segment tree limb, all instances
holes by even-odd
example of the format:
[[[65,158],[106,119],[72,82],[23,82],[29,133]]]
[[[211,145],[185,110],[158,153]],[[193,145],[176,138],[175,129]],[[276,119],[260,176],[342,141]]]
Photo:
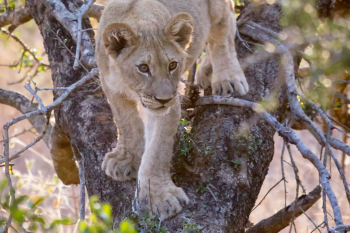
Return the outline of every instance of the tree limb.
[[[25,119],[30,119],[28,118],[40,115],[45,115],[50,111],[51,111],[58,106],[74,91],[81,87],[88,81],[98,73],[98,69],[94,67],[91,71],[91,72],[77,82],[68,87],[66,91],[52,103],[44,108],[28,112],[25,114],[19,117],[15,118],[11,121],[5,124],[4,127],[5,132],[8,132],[9,127]],[[13,156],[9,157],[9,161],[14,160],[12,159],[18,158],[13,155]],[[5,159],[1,159],[0,162],[1,163],[5,162]],[[14,92],[9,93],[13,95]]]
[[[0,15],[0,28],[8,25],[12,25],[16,26],[16,27],[29,21],[32,19],[31,13],[29,8],[25,7],[26,8],[19,9],[9,13]]]
[[[18,26],[26,23],[32,19],[31,13],[29,7],[24,7],[24,8],[16,10],[15,11],[0,15],[0,28],[8,25],[12,25],[11,30],[8,30],[11,32]],[[91,17],[99,21],[100,17],[101,17],[104,6],[95,4],[90,7],[90,8],[87,13],[88,17]]]
[[[302,214],[312,206],[320,199],[321,195],[321,188],[322,187],[318,186],[307,195],[303,195],[298,198],[297,201],[292,203],[285,208],[282,209],[272,216],[268,218],[261,221],[257,224],[247,230],[246,233],[275,233],[279,232],[290,224],[294,211],[295,219]]]
[[[82,27],[82,19],[84,15],[88,10],[95,0],[87,0],[89,1],[84,1],[83,5],[81,7],[78,11],[77,15],[78,19],[78,28],[77,43],[76,50],[75,59],[73,67],[75,70],[79,65],[79,63],[78,63],[80,55],[80,49],[82,38],[82,32],[83,34]]]
[[[0,87],[0,104],[2,104],[10,106],[15,108],[23,114],[25,114],[38,110],[38,104],[32,103],[28,98],[23,95],[19,93],[7,90],[1,89]],[[28,119],[30,123],[31,123],[38,133],[39,133],[43,132],[45,128],[45,124],[46,120],[44,116],[40,115],[34,115],[28,118]],[[52,127],[50,123],[48,126],[47,133],[45,134],[43,139],[48,148],[52,147],[51,146],[50,137],[52,131]]]

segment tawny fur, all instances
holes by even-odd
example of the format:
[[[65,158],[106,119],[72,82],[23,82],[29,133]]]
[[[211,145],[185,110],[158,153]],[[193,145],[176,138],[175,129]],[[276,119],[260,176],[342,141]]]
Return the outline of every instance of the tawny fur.
[[[179,200],[188,203],[189,199],[181,188],[175,186],[170,175],[170,165],[175,135],[180,118],[180,105],[176,95],[177,86],[180,76],[192,65],[202,52],[207,42],[207,53],[204,66],[199,68],[197,75],[197,82],[204,88],[212,86],[213,94],[227,95],[235,91],[242,95],[246,94],[248,90],[246,79],[237,59],[234,42],[236,24],[231,0],[111,0],[106,7],[101,19],[97,37],[96,50],[96,59],[100,70],[102,86],[110,104],[119,132],[118,146],[111,152],[106,154],[102,167],[107,175],[118,181],[126,181],[136,177],[140,185],[139,198],[147,198],[154,213],[161,215],[161,219],[166,219],[182,210]],[[144,127],[137,110],[137,101],[141,101],[146,108],[147,121]],[[149,72],[142,72],[139,68],[143,63],[149,66]],[[173,62],[177,63],[176,69],[170,70],[169,65]],[[206,72],[209,68],[210,73]]]

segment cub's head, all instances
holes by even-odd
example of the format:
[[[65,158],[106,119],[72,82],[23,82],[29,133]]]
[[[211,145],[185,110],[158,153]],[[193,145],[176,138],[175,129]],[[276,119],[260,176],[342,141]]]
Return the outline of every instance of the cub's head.
[[[165,27],[161,27],[147,21],[141,22],[137,25],[132,26],[125,23],[113,23],[108,25],[103,31],[102,36],[106,51],[108,55],[110,79],[118,79],[122,78],[127,87],[138,94],[143,105],[148,108],[154,111],[162,112],[166,110],[174,104],[176,100],[178,82],[180,77],[184,70],[187,55],[186,51],[192,39],[193,23],[192,17],[186,13],[178,13],[168,22]],[[111,88],[117,89],[121,87],[116,86]]]

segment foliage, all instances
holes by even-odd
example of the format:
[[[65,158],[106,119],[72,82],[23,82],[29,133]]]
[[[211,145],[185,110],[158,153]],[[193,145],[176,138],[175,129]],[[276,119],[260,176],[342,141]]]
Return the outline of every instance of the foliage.
[[[39,207],[45,199],[45,197],[31,197],[24,195],[17,197],[11,204],[10,200],[11,198],[10,193],[3,195],[4,190],[7,186],[7,180],[5,179],[0,182],[0,201],[1,209],[7,212],[12,217],[12,221],[15,226],[19,226],[27,231],[34,232],[58,232],[57,226],[61,225],[74,224],[78,221],[67,218],[59,219],[50,222],[49,223],[41,212]],[[109,232],[118,233],[135,233],[137,232],[133,223],[129,220],[123,220],[120,224],[119,228],[112,230],[110,229],[113,224],[112,212],[110,204],[98,203],[98,198],[95,196],[91,196],[90,201],[91,214],[89,217],[89,221],[83,221],[79,222],[79,233],[99,233],[97,232],[105,233]],[[0,232],[4,231],[5,224],[7,220],[4,216],[0,216]]]
[[[47,222],[38,207],[41,205],[45,198],[43,197],[29,197],[25,195],[18,196],[10,205],[10,193],[3,195],[4,190],[7,185],[7,180],[5,179],[0,182],[0,204],[2,209],[8,213],[13,218],[13,222],[17,225],[22,227],[28,231],[32,231],[36,232],[40,229],[41,232],[53,232],[58,231],[56,227],[60,224],[70,224],[73,222],[67,218],[59,220],[56,220],[50,223]],[[4,217],[0,217],[0,231],[2,232],[5,225],[6,220]],[[13,189],[12,192],[16,192]]]
[[[181,151],[176,155],[183,156],[188,156],[192,150],[195,146],[195,143],[193,139],[193,132],[192,127],[188,126],[190,122],[184,119],[181,119],[180,121],[179,128],[181,132],[180,140],[179,141],[179,145],[181,149]]]
[[[345,17],[324,18],[320,18],[317,12],[315,0],[282,0],[283,12],[281,20],[281,25],[287,29],[280,37],[281,41],[305,46],[304,52],[299,51],[299,55],[305,60],[305,65],[310,67],[310,72],[307,76],[301,77],[301,88],[309,98],[320,105],[324,109],[331,108],[330,96],[334,96],[334,90],[337,84],[342,82],[344,72],[347,73],[350,71],[350,63],[348,62],[350,58],[350,19]]]

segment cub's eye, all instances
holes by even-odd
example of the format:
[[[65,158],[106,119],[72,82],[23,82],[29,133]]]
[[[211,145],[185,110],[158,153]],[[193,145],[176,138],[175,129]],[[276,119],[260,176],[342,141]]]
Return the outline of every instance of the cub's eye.
[[[148,65],[144,64],[140,64],[142,65],[137,66],[139,71],[143,73],[148,73],[150,71]]]
[[[169,70],[171,71],[176,69],[178,64],[177,62],[171,62],[169,65]]]

